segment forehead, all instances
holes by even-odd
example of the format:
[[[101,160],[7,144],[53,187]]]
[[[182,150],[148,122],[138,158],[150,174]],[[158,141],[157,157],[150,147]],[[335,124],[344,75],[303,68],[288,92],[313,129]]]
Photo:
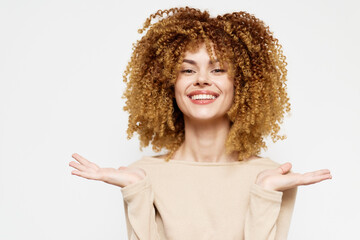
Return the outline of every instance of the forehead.
[[[192,48],[192,49],[185,50],[183,59],[180,65],[192,65],[196,66],[201,64],[202,65],[210,65],[217,66],[219,63],[220,67],[223,67],[227,68],[231,67],[231,62],[229,62],[225,59],[221,59],[217,58],[215,54],[215,50],[213,44],[211,45],[212,49],[213,59],[211,59],[207,50],[205,44],[199,44]]]
[[[195,59],[199,60],[210,61],[210,59],[211,59],[204,43],[200,43],[202,44],[193,45],[187,48],[184,54],[184,61],[182,62],[186,62],[191,63],[191,61],[186,61],[189,60],[195,60]],[[216,59],[215,52],[213,45],[211,45],[212,49],[213,59],[214,59],[216,63],[218,60]]]

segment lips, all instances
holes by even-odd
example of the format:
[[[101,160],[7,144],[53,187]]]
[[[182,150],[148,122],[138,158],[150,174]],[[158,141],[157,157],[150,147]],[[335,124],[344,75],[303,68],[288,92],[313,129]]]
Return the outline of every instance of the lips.
[[[189,93],[191,94],[187,94],[189,95],[187,96],[191,98],[191,96],[196,95],[203,94],[215,96],[216,98],[220,95],[218,93],[208,90],[196,90]]]

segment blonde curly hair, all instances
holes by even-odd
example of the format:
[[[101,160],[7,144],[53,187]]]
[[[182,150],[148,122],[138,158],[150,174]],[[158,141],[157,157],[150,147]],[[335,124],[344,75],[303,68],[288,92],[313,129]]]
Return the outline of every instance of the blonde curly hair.
[[[230,63],[229,75],[234,79],[234,102],[227,113],[231,126],[225,143],[226,153],[238,152],[238,161],[243,160],[260,152],[261,148],[267,149],[264,138],[270,134],[273,142],[287,138],[278,134],[285,112],[290,112],[290,105],[286,90],[287,63],[283,54],[282,47],[264,22],[244,11],[229,13],[215,17],[210,17],[209,12],[187,7],[156,11],[147,18],[142,29],[137,30],[141,33],[148,29],[145,35],[133,45],[133,52],[130,60],[124,72],[123,79],[127,83],[127,87],[122,97],[126,99],[124,110],[129,112],[127,139],[132,139],[134,131],[139,134],[140,150],[151,142],[154,152],[159,152],[163,147],[169,151],[165,160],[169,161],[175,152],[183,142],[185,138],[183,114],[179,109],[175,100],[174,85],[186,51],[194,50],[201,43],[205,43],[207,50],[213,61],[213,54],[219,59],[221,66],[225,63]],[[150,23],[156,17],[160,19],[155,23]],[[214,48],[214,53],[212,53],[212,43]]]

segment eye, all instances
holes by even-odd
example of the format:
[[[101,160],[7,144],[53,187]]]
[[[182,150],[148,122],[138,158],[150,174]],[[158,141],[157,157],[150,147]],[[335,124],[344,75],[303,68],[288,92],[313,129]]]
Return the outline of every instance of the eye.
[[[190,69],[185,69],[181,71],[181,73],[185,73],[188,74],[196,72]]]
[[[216,73],[222,73],[227,71],[223,69],[213,69],[215,70],[211,70]]]

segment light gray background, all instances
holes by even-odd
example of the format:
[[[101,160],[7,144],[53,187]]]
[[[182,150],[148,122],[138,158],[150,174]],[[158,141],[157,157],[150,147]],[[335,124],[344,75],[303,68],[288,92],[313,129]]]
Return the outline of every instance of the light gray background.
[[[120,98],[126,85],[122,82],[122,73],[130,56],[132,45],[140,36],[137,31],[149,15],[157,10],[186,5],[209,10],[212,15],[244,10],[265,21],[283,46],[288,63],[288,90],[292,106],[292,115],[286,118],[281,132],[287,135],[287,140],[274,144],[269,140],[269,150],[261,154],[281,163],[291,161],[295,172],[303,172],[326,168],[332,171],[333,179],[313,186],[300,187],[288,239],[353,239],[358,236],[360,191],[358,153],[360,129],[358,125],[360,121],[359,44],[359,3],[355,1],[225,1],[99,1],[80,0],[46,1],[19,1],[1,0],[0,5],[0,225],[0,240],[36,239],[44,240],[83,239],[89,240],[108,239],[127,239],[122,196],[119,188],[100,182],[86,180],[70,174],[72,169],[68,165],[75,151],[103,167],[114,167],[125,166],[145,155],[155,155],[150,147],[140,153],[137,135],[130,141],[126,140],[127,113],[123,112],[124,100]]]

